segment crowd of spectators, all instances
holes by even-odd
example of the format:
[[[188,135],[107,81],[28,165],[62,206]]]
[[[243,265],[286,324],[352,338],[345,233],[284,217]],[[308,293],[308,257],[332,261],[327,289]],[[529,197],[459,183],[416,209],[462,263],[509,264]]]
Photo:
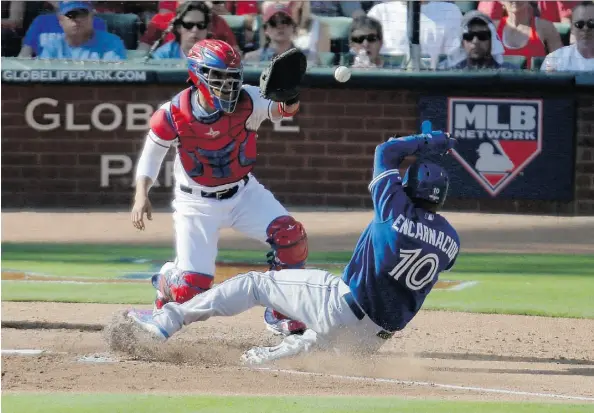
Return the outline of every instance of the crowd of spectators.
[[[183,58],[194,43],[207,37],[225,40],[243,54],[246,64],[261,65],[291,47],[297,47],[306,53],[310,65],[331,65],[344,64],[356,68],[373,67],[399,69],[406,67],[410,59],[407,2],[398,1],[185,1],[64,2],[16,1],[2,2],[2,56],[47,59],[100,60],[120,60],[138,58],[158,60]],[[469,2],[422,1],[420,8],[420,46],[424,70],[495,70],[594,71],[594,2],[560,1],[491,1]]]

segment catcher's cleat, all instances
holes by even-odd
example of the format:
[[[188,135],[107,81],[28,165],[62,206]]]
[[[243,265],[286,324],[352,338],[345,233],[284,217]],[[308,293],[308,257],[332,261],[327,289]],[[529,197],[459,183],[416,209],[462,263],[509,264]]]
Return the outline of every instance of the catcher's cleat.
[[[155,339],[162,342],[166,341],[170,337],[166,330],[155,321],[151,310],[139,310],[131,309],[126,315],[127,318],[133,321],[136,326],[149,333]]]
[[[152,276],[151,281],[153,286],[156,290],[156,297],[154,303],[153,311],[157,311],[161,309],[165,304],[171,301],[171,299],[166,297],[166,296],[162,290],[163,286],[167,286],[167,284],[162,282],[163,277],[160,272]]]
[[[302,335],[307,328],[305,324],[299,321],[292,320],[280,313],[270,308],[265,308],[264,319],[266,328],[274,334],[286,336],[297,334],[298,335]]]
[[[164,299],[166,303],[167,302],[172,301],[172,296],[169,285],[167,282],[167,277],[173,272],[177,269],[173,262],[166,262],[161,268],[158,273],[154,274],[151,278],[151,283],[156,290],[160,293],[160,297]]]

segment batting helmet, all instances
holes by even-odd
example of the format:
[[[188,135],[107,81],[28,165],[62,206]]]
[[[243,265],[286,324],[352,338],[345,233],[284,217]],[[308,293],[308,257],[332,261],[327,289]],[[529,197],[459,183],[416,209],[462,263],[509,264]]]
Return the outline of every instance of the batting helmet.
[[[449,180],[447,172],[440,166],[432,162],[421,160],[417,160],[407,168],[402,184],[405,192],[409,198],[423,200],[435,205],[439,208],[443,206],[449,189]]]
[[[206,39],[196,43],[191,49],[187,56],[189,75],[191,81],[205,97],[208,104],[218,110],[228,113],[234,112],[239,97],[243,81],[243,68],[240,54],[234,48],[224,41],[212,39]]]

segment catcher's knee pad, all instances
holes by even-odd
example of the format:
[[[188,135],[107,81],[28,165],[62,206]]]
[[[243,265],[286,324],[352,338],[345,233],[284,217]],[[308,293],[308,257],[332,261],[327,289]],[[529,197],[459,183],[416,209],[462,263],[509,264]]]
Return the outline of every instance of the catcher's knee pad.
[[[267,257],[272,269],[304,268],[308,255],[308,250],[307,235],[302,224],[290,216],[281,216],[274,219],[269,225],[267,229],[267,238],[266,242],[271,245],[272,251],[268,253]]]
[[[169,268],[168,271],[162,272],[153,279],[153,284],[160,294],[158,298],[161,302],[161,307],[164,303],[173,301],[181,304],[189,300],[195,296],[211,288],[214,282],[214,278],[212,275],[189,271],[182,271],[177,268]]]

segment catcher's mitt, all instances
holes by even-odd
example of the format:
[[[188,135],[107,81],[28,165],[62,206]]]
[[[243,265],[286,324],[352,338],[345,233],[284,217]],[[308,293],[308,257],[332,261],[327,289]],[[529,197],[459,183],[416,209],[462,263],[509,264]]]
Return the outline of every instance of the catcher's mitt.
[[[269,66],[262,72],[260,79],[260,93],[265,98],[277,102],[283,102],[287,104],[293,104],[297,102],[299,94],[298,88],[307,69],[307,60],[305,55],[298,48],[293,48],[277,56],[271,61]]]

